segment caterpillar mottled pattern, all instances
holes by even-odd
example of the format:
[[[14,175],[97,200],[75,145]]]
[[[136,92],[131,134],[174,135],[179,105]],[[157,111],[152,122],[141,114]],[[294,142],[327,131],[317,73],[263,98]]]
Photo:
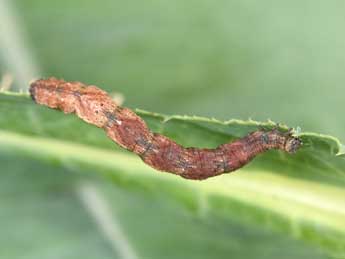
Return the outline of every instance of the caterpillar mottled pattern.
[[[185,148],[167,137],[160,134],[151,132],[144,121],[130,109],[119,107],[106,92],[94,86],[87,86],[79,82],[68,82],[54,78],[38,80],[32,83],[30,89],[31,97],[36,103],[60,110],[66,113],[74,113],[84,121],[104,129],[108,137],[120,146],[129,150],[140,156],[145,163],[158,170],[173,173],[189,179],[203,179],[237,170],[248,163],[257,155],[271,149],[279,149],[289,153],[294,153],[298,150],[302,143],[298,137],[293,137],[291,131],[281,132],[276,128],[270,131],[260,130],[253,132],[242,138],[230,143],[223,144],[213,149],[206,149],[190,147]]]

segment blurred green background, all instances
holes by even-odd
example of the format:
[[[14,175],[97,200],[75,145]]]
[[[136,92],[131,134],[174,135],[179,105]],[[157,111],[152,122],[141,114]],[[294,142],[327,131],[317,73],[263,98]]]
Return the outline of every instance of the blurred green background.
[[[287,123],[292,126],[301,126],[303,130],[327,133],[345,139],[345,120],[342,112],[345,75],[345,36],[343,31],[345,2],[340,0],[320,1],[301,0],[283,1],[253,1],[249,0],[213,1],[175,1],[153,0],[146,1],[80,0],[72,1],[16,0],[11,2],[15,6],[22,30],[26,32],[24,47],[28,47],[42,76],[53,76],[95,84],[124,94],[127,106],[171,114],[194,114],[223,119],[236,118],[271,119]],[[2,72],[5,64],[1,64]]]
[[[121,93],[125,98],[125,106],[163,113],[198,115],[223,119],[237,118],[263,120],[270,119],[310,131],[332,134],[345,141],[345,118],[342,114],[345,76],[345,34],[343,30],[345,23],[345,2],[340,0],[320,1],[303,0],[279,1],[224,0],[216,1],[207,0],[173,1],[162,0],[128,1],[100,0],[49,1],[43,0],[0,0],[0,75],[8,74],[14,79],[13,88],[26,91],[31,78],[52,76],[97,85],[108,91]],[[114,258],[114,252],[94,227],[90,218],[84,218],[85,211],[77,198],[71,198],[74,194],[73,178],[77,177],[72,172],[54,169],[28,159],[5,153],[1,153],[1,204],[0,215],[6,222],[0,237],[1,248],[0,255],[9,258]],[[278,234],[273,234],[262,229],[239,225],[235,222],[209,219],[205,223],[191,216],[172,200],[168,202],[152,194],[132,192],[95,179],[110,199],[117,204],[116,212],[141,258],[231,258],[270,258],[327,258],[322,252]],[[149,227],[157,224],[162,227]],[[272,241],[276,246],[269,246]]]

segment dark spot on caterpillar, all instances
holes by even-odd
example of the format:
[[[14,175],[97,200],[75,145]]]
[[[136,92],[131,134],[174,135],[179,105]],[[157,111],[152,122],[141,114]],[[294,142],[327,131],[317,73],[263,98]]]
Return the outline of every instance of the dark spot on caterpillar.
[[[104,111],[104,114],[108,120],[107,125],[108,126],[110,127],[114,125],[114,124],[117,120],[117,119],[114,113],[108,111]]]
[[[149,142],[144,138],[140,136],[140,137],[135,140],[135,143],[140,146],[144,148],[146,150],[148,146],[150,146],[153,144]]]
[[[150,153],[151,150],[153,150],[154,146],[152,142],[146,142],[146,144],[144,146],[144,150],[140,155],[141,158],[144,159],[145,159],[145,156]]]
[[[56,89],[56,93],[59,94],[64,92],[64,89],[60,86],[59,85]]]
[[[222,161],[223,167],[223,171],[226,172],[230,170],[230,167],[229,167],[227,159],[225,155],[222,155]]]
[[[53,78],[34,81],[30,87],[30,96],[36,103],[50,107],[60,109],[68,113],[83,110],[77,114],[82,119],[89,123],[103,128],[111,139],[121,146],[139,155],[145,163],[159,170],[176,174],[189,179],[204,179],[224,173],[235,171],[248,163],[257,155],[271,149],[278,149],[290,153],[295,153],[303,143],[298,137],[294,137],[291,131],[281,132],[276,128],[269,130],[260,129],[251,133],[244,137],[230,143],[223,144],[214,149],[188,148],[183,147],[167,137],[151,132],[144,121],[132,111],[117,105],[110,96],[100,89],[94,86],[90,87],[78,82],[67,82]],[[94,107],[102,107],[103,114],[99,115],[99,111]],[[104,126],[102,115],[108,119]],[[83,94],[86,98],[75,98]],[[114,123],[120,127],[113,127]],[[63,99],[59,96],[63,93]]]
[[[73,91],[72,94],[77,97],[80,97],[81,95],[82,94],[78,91]]]
[[[184,170],[188,170],[189,168],[193,168],[193,165],[186,159],[182,156],[178,156],[176,162],[176,166]]]
[[[268,144],[269,140],[269,138],[267,134],[265,133],[263,133],[261,138],[263,143],[264,144]]]

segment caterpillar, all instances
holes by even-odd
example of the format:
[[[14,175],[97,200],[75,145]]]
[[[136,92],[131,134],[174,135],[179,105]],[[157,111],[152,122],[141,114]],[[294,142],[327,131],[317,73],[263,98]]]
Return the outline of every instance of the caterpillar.
[[[31,97],[37,104],[44,105],[54,109],[58,109],[66,113],[74,113],[80,118],[88,123],[104,129],[108,137],[120,146],[138,155],[148,165],[158,170],[175,174],[184,178],[200,180],[237,170],[247,164],[257,155],[271,149],[278,149],[290,153],[295,153],[303,143],[299,138],[292,135],[292,130],[285,132],[279,131],[277,127],[269,131],[262,129],[257,130],[238,140],[220,145],[213,149],[189,147],[184,147],[165,136],[151,131],[143,120],[130,109],[117,105],[107,93],[95,86],[88,86],[80,82],[66,82],[52,77],[35,81],[31,84],[29,89]]]

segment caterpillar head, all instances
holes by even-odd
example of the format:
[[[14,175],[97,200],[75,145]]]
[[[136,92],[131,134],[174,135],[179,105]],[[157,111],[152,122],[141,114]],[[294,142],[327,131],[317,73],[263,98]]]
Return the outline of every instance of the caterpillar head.
[[[285,142],[284,148],[286,152],[291,153],[296,153],[296,152],[303,143],[302,142],[300,138],[289,135],[287,138],[287,140]]]

